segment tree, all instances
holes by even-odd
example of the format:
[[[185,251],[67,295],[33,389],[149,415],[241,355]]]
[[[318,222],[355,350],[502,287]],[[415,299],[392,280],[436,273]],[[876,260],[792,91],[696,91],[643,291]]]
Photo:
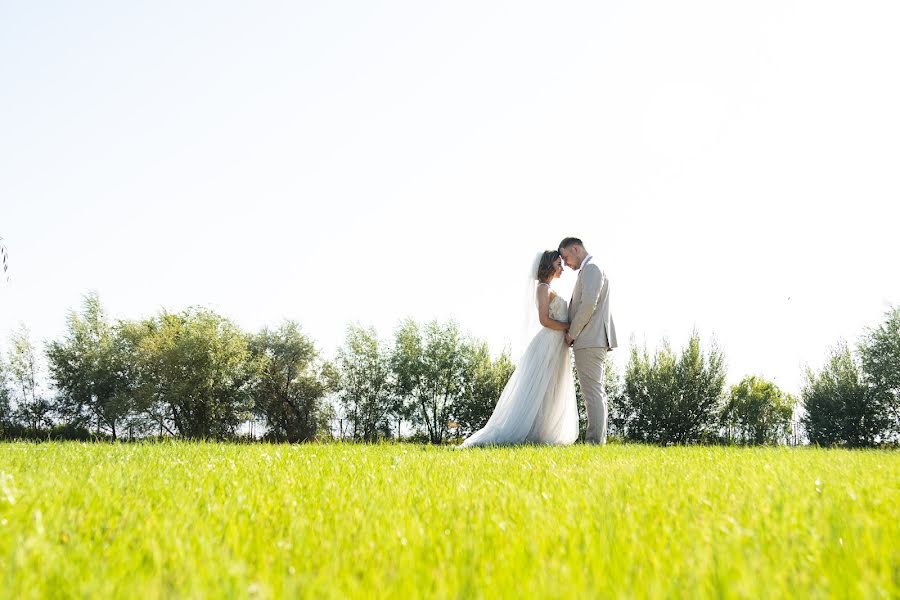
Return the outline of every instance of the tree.
[[[422,374],[423,349],[422,342],[422,334],[418,323],[412,319],[406,319],[400,323],[394,333],[394,342],[390,357],[390,368],[394,387],[389,409],[392,421],[397,421],[397,437],[400,438],[400,428],[402,420],[413,420],[417,405],[413,393]]]
[[[59,392],[56,404],[57,413],[72,426],[85,426],[96,422],[98,429],[108,431],[114,440],[118,437],[120,425],[133,409],[130,381],[127,376],[123,348],[114,329],[108,322],[96,292],[85,296],[81,315],[71,310],[67,321],[68,331],[65,340],[52,342],[48,345],[47,352],[51,376]]]
[[[123,323],[120,329],[131,359],[134,375],[137,381],[136,390],[140,408],[153,419],[158,419],[160,428],[187,438],[224,438],[234,435],[238,425],[250,416],[253,403],[250,391],[254,373],[246,336],[229,320],[209,310],[196,308],[176,313],[162,312],[159,316],[139,322]]]
[[[26,326],[22,325],[11,337],[12,346],[8,355],[9,380],[11,395],[15,405],[14,415],[21,422],[35,431],[43,427],[52,427],[51,412],[52,408],[50,404],[42,394],[39,386],[40,366],[35,348],[30,339],[30,333]]]
[[[7,380],[7,368],[4,359],[0,355],[0,433],[2,433],[3,428],[12,423],[12,408],[10,400],[10,392]]]
[[[358,325],[350,325],[344,343],[338,350],[335,364],[337,376],[336,386],[339,390],[339,399],[353,427],[353,438],[373,442],[381,435],[390,433],[390,410],[394,402],[390,365],[390,354],[380,341],[374,328],[364,328]]]
[[[273,440],[294,442],[313,440],[321,428],[325,426],[322,400],[326,391],[326,384],[316,371],[316,362],[318,354],[312,341],[303,334],[298,324],[288,320],[277,330],[273,331],[266,328],[250,338],[249,346],[258,374],[253,390],[255,412],[265,417],[268,428],[266,437]]]
[[[791,418],[795,402],[794,398],[788,394],[784,394],[775,384],[755,376],[748,376],[732,388],[722,414],[722,423],[737,441],[749,444],[776,444],[786,441],[790,433]]]
[[[677,443],[681,444],[702,441],[715,430],[724,389],[725,367],[723,354],[714,346],[705,355],[701,349],[699,336],[695,331],[680,356],[673,352],[666,340],[652,359],[646,349],[641,354],[634,346],[626,369],[624,397],[617,407],[618,412],[616,417],[628,439],[664,444]]]
[[[415,321],[407,320],[400,327],[395,336],[395,346],[391,361],[395,375],[397,394],[411,402],[411,412],[413,423],[426,433],[431,444],[439,444],[448,438],[448,425],[465,390],[465,367],[466,343],[463,339],[457,324],[452,321],[442,325],[435,321],[426,324],[421,332]]]
[[[875,406],[882,413],[883,429],[879,434],[883,439],[892,437],[896,441],[900,435],[900,307],[896,307],[886,313],[884,322],[877,327],[867,331],[860,345],[860,351],[863,369],[874,394]]]
[[[842,445],[853,447],[873,446],[878,440],[879,436],[887,427],[887,420],[876,390],[867,385],[861,366],[852,354],[846,342],[841,342],[833,349],[825,366],[819,374],[807,369],[805,386],[802,391],[802,399],[806,413],[802,420],[811,443],[823,446]]]
[[[503,352],[497,359],[492,360],[488,346],[484,341],[471,343],[466,346],[464,372],[464,389],[453,416],[460,436],[467,436],[481,428],[486,424],[515,368],[508,352]]]

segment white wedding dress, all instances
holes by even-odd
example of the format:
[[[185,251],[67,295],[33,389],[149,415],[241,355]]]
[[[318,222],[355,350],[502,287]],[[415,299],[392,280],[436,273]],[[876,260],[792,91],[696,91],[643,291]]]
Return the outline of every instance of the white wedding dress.
[[[578,418],[574,384],[568,349],[564,342],[565,332],[542,327],[530,342],[521,357],[513,374],[502,392],[493,413],[484,428],[474,433],[463,442],[460,447],[530,443],[565,445],[574,443],[578,435]],[[557,295],[551,300],[549,308],[550,318],[567,323],[567,302]]]

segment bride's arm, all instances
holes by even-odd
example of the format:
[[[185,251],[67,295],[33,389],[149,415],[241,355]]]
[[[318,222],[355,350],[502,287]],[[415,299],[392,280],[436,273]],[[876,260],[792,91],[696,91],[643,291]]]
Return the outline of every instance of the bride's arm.
[[[544,327],[556,330],[563,331],[568,330],[569,324],[551,319],[549,315],[550,295],[550,290],[548,286],[544,285],[539,285],[536,292],[537,296],[539,317],[540,324]]]

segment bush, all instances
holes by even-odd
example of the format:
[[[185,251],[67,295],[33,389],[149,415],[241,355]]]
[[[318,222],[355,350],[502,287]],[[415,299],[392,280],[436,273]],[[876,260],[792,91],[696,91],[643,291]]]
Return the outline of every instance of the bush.
[[[0,425],[0,439],[11,441],[86,441],[95,440],[106,441],[112,439],[105,435],[98,436],[81,426],[69,424],[61,424],[46,428],[40,428],[36,429],[17,424],[8,423]]]
[[[633,345],[630,360],[626,368],[624,396],[615,402],[617,427],[628,440],[665,444],[699,443],[714,436],[721,406],[725,379],[724,355],[714,345],[705,355],[701,348],[699,336],[695,331],[681,354],[677,356],[666,341],[652,359],[646,349],[641,354]]]
[[[839,445],[853,447],[873,446],[879,441],[887,425],[885,412],[875,389],[868,385],[860,364],[851,353],[847,344],[843,341],[833,350],[825,366],[819,374],[807,369],[806,382],[802,392],[802,399],[806,413],[802,420],[811,443],[826,446]]]
[[[860,344],[860,351],[864,373],[875,397],[877,407],[882,413],[883,430],[879,434],[880,438],[891,439],[896,443],[900,437],[900,306],[887,312],[885,321],[878,327],[868,331]]]
[[[775,444],[787,441],[790,431],[791,418],[795,401],[793,397],[784,393],[773,383],[758,377],[746,377],[738,384],[732,387],[722,415],[722,423],[728,433],[727,438],[738,442],[750,444]]]

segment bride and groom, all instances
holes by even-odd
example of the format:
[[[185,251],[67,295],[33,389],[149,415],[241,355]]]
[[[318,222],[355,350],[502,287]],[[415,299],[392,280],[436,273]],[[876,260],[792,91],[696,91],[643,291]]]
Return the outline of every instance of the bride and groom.
[[[604,444],[606,440],[608,405],[604,384],[604,363],[607,353],[617,346],[615,329],[610,310],[609,280],[579,239],[570,237],[563,239],[556,251],[545,251],[537,256],[529,277],[533,311],[542,327],[530,340],[486,425],[465,440],[460,447],[528,443],[539,443],[563,445],[574,443],[579,434],[578,412],[568,350],[573,347],[577,375],[584,397],[587,419],[586,443]],[[561,276],[563,264],[579,273],[569,304],[551,289],[550,283]]]

